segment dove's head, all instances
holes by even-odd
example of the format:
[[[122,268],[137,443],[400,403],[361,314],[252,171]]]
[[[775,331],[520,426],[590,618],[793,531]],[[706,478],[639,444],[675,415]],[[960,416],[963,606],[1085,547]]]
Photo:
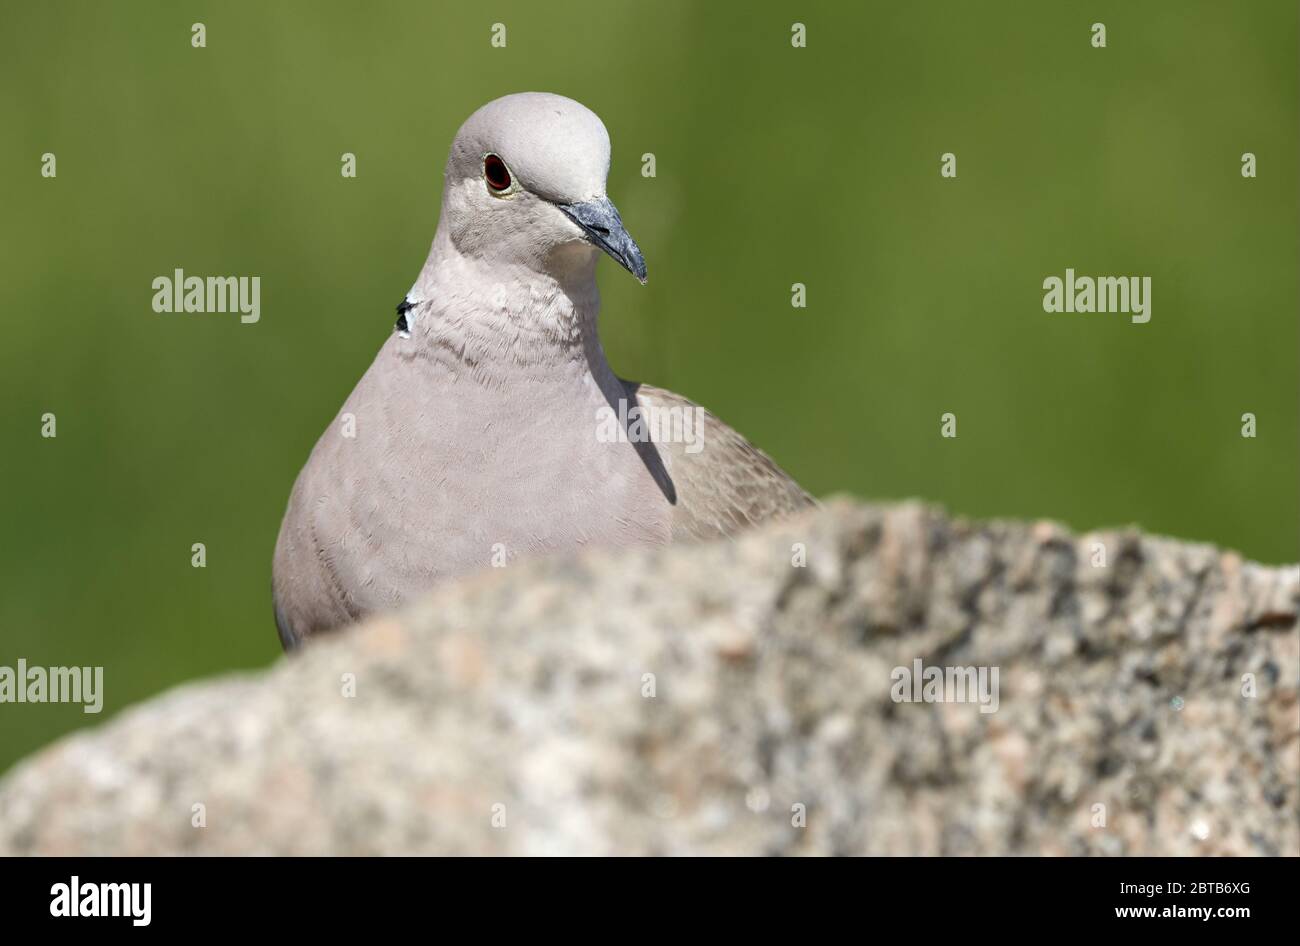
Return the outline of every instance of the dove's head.
[[[555,94],[523,93],[501,97],[481,107],[462,125],[452,145],[446,169],[442,226],[460,253],[494,262],[520,264],[545,271],[591,264],[599,248],[644,282],[647,270],[639,248],[623,226],[618,211],[605,193],[610,156],[609,136],[599,117],[578,102]]]

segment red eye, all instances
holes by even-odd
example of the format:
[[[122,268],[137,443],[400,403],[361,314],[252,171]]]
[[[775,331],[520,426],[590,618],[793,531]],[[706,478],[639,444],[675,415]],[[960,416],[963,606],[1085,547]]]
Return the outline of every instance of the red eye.
[[[494,191],[503,191],[511,185],[511,177],[505,164],[496,154],[487,154],[484,160],[484,174],[488,184]]]

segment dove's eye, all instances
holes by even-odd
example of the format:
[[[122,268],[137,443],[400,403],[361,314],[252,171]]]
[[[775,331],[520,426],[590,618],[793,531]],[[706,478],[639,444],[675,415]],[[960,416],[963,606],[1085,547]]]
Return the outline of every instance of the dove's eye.
[[[498,192],[504,191],[511,186],[511,176],[503,160],[496,155],[488,153],[484,159],[484,176],[490,188]]]

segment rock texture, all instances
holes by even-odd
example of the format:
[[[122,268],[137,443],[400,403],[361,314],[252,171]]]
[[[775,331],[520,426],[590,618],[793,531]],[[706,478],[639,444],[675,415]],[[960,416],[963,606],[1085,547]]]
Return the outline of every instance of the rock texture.
[[[867,506],[842,501],[734,542],[519,564],[447,586],[409,610],[323,639],[261,674],[187,685],[57,744],[16,767],[0,784],[0,854],[245,854],[1300,854],[1299,568],[1264,568],[1224,551],[1123,531],[1074,537],[1053,524],[966,523],[921,505]],[[892,672],[919,658],[925,666],[999,668],[999,708],[984,714],[974,702],[894,702]]]

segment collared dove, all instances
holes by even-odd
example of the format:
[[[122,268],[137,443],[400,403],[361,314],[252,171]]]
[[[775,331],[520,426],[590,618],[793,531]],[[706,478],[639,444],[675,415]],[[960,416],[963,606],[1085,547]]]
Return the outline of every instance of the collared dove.
[[[602,250],[644,282],[646,263],[605,190],[610,153],[608,133],[597,115],[575,101],[554,94],[524,93],[498,99],[480,108],[459,128],[446,166],[441,215],[427,261],[401,306],[395,329],[317,444],[293,487],[274,555],[273,599],[281,641],[288,650],[313,634],[397,606],[446,577],[514,559],[592,545],[630,546],[721,536],[812,504],[813,500],[763,453],[715,417],[673,392],[621,380],[609,367],[597,333],[596,260]]]

